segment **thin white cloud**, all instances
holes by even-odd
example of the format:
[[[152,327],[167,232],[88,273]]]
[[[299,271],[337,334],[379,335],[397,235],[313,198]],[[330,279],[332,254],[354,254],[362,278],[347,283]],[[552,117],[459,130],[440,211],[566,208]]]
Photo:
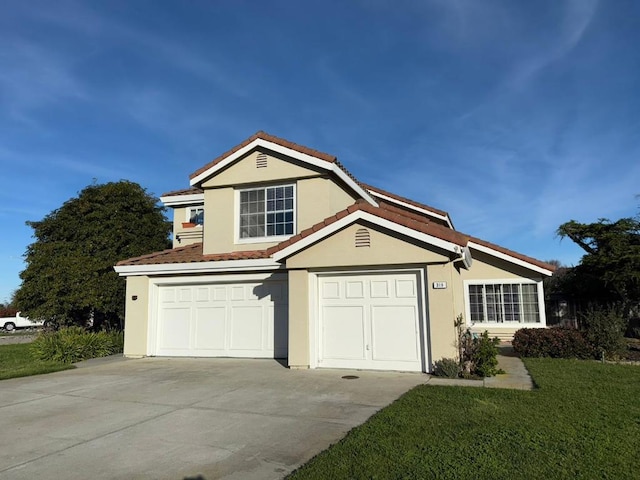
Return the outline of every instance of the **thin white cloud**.
[[[579,43],[594,18],[598,5],[598,0],[564,0],[564,13],[560,30],[556,35],[552,45],[545,48],[540,48],[538,53],[519,62],[507,78],[506,85],[512,89],[519,90],[527,86],[530,81],[543,70],[555,62],[560,60],[571,52]]]
[[[11,118],[31,123],[29,113],[42,106],[64,102],[64,101],[85,99],[87,95],[84,87],[72,73],[72,63],[70,59],[56,51],[29,41],[16,38],[9,38],[3,35],[0,39],[0,104],[5,104],[3,108]]]

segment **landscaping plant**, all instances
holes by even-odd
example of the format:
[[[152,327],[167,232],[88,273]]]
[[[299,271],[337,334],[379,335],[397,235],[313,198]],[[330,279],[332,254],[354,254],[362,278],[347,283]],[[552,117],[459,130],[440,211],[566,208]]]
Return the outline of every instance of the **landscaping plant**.
[[[31,343],[31,352],[34,359],[68,363],[72,363],[86,359],[106,356],[123,352],[124,337],[122,332],[111,331],[90,332],[81,327],[69,327],[54,331],[43,332]]]

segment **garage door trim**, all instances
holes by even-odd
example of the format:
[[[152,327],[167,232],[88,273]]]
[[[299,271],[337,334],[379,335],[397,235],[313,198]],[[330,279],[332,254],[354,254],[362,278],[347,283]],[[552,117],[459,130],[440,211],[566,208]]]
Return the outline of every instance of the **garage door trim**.
[[[147,325],[147,356],[153,356],[157,355],[158,336],[159,300],[160,287],[165,286],[195,286],[205,284],[225,284],[237,282],[251,282],[268,280],[271,281],[287,281],[288,277],[286,273],[254,273],[248,274],[213,275],[186,277],[165,277],[149,278],[149,303],[148,307],[149,315]]]
[[[426,268],[414,267],[412,268],[376,269],[355,269],[309,272],[309,361],[310,368],[318,368],[320,355],[321,302],[320,289],[322,277],[358,275],[394,274],[416,274],[418,279],[417,294],[419,311],[420,333],[420,346],[421,366],[423,373],[429,370],[430,359],[429,336],[430,336],[426,289]]]

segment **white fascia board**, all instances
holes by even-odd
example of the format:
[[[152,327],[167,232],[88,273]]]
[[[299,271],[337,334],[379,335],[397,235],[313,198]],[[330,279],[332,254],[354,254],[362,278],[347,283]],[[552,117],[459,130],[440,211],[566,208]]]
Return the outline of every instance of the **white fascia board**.
[[[204,203],[204,196],[203,192],[198,194],[177,195],[160,197],[160,201],[165,205],[169,207],[175,207],[179,206],[199,204]]]
[[[244,147],[233,153],[217,164],[191,179],[190,183],[192,186],[196,185],[223,169],[255,148],[260,147],[270,150],[320,168],[324,170],[333,172],[344,182],[369,203],[375,206],[379,206],[367,191],[362,188],[341,169],[335,164],[281,145],[258,138]]]
[[[523,267],[545,275],[550,276],[553,274],[553,271],[540,267],[536,265],[498,251],[484,246],[471,241],[467,244],[472,248],[479,251]]]
[[[373,206],[378,207],[378,204],[368,191],[362,188],[337,165],[332,163],[332,171],[345,183],[349,186],[365,200]]]
[[[270,259],[256,259],[203,262],[180,263],[168,264],[114,266],[115,271],[121,276],[157,275],[174,274],[214,273],[223,272],[245,271],[256,270],[273,270],[284,269],[283,265],[269,258]]]
[[[233,153],[215,165],[193,178],[190,182],[192,186],[199,183],[223,169],[252,150],[257,147],[262,147],[282,154],[319,167],[325,170],[331,170],[332,163],[320,159],[274,143],[259,138]]]
[[[435,212],[428,210],[422,208],[385,195],[380,193],[373,190],[368,190],[373,196],[396,204],[415,211],[441,220],[446,221],[449,227],[454,230],[453,226],[448,215],[441,215]]]
[[[363,220],[425,243],[441,248],[452,253],[461,254],[463,248],[455,244],[438,238],[409,228],[360,210],[358,210],[298,241],[273,255],[274,260],[279,261],[334,233],[339,230],[359,220]]]

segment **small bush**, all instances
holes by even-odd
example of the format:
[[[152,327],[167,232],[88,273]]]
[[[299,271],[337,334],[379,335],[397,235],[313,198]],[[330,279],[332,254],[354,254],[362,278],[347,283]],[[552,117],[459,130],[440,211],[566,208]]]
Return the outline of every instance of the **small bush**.
[[[458,378],[461,371],[461,369],[458,361],[454,359],[450,358],[444,358],[439,360],[434,363],[434,375],[436,376],[448,378]]]
[[[546,329],[524,328],[517,331],[514,335],[512,343],[515,353],[524,357],[578,358],[583,359],[594,358],[594,350],[581,332],[572,328],[560,327]]]
[[[490,338],[488,332],[486,331],[474,339],[474,351],[472,356],[475,366],[473,373],[482,377],[489,377],[504,372],[497,368],[498,363],[497,359],[498,351],[498,346],[501,341],[497,338]]]
[[[618,309],[614,307],[608,308],[590,308],[580,316],[581,322],[584,329],[584,335],[586,339],[593,347],[599,356],[603,351],[606,357],[611,358],[618,358],[624,354],[627,348],[624,339],[624,333],[627,326],[627,321]]]
[[[473,334],[469,329],[463,331],[459,328],[458,346],[460,353],[462,373],[465,378],[476,376],[487,377],[505,372],[497,368],[498,363],[497,358],[500,341],[498,338],[490,338],[488,331],[478,335]]]
[[[40,334],[32,343],[30,347],[31,354],[35,359],[49,361],[47,360],[66,363],[72,363],[86,359],[106,356],[122,352],[123,350],[124,337],[122,332],[90,332],[80,327],[69,327],[54,331],[47,331]]]

